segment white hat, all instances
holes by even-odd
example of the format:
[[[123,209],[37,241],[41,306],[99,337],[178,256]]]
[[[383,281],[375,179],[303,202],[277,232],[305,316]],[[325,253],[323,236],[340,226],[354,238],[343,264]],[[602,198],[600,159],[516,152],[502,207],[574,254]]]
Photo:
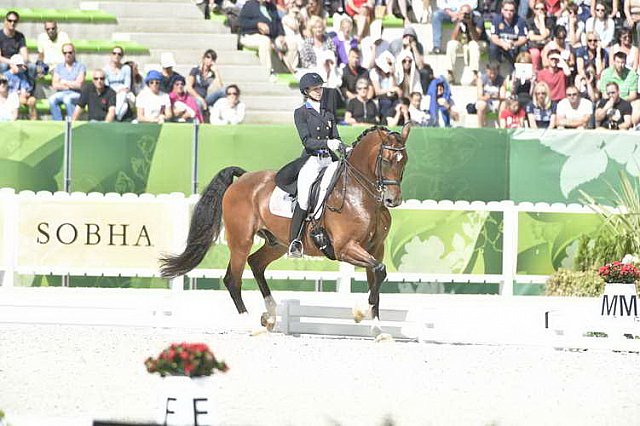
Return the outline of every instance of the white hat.
[[[174,67],[176,66],[176,62],[174,58],[173,53],[169,52],[163,52],[160,59],[160,63],[163,69],[164,68]]]
[[[394,56],[388,51],[385,51],[379,55],[375,60],[375,64],[386,74],[392,71],[395,60]]]
[[[23,57],[19,54],[15,54],[11,56],[10,61],[11,64],[16,66],[25,65],[25,63]]]

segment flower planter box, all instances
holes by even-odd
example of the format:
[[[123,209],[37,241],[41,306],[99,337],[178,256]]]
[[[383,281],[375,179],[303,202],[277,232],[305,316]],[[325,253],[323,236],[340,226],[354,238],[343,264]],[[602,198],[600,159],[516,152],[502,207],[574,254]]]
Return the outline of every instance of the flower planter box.
[[[638,317],[638,305],[636,288],[635,284],[619,283],[606,283],[604,293],[601,298],[600,316],[604,318],[614,319],[618,321],[631,322],[635,322]]]
[[[214,408],[212,392],[214,388],[211,376],[198,377],[176,376],[167,376],[162,379],[162,384],[160,388],[161,410],[156,421],[161,424],[169,426],[196,425],[203,426],[207,426],[216,424],[214,416]]]

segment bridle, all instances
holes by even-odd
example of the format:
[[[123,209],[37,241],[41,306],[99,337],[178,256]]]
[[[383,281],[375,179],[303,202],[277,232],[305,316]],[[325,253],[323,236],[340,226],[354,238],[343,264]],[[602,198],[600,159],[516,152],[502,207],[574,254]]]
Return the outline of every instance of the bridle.
[[[406,145],[398,146],[388,145],[384,143],[386,139],[380,145],[380,146],[376,161],[376,185],[379,192],[383,192],[387,186],[401,186],[401,180],[388,179],[383,176],[382,169],[383,156],[384,150],[390,150],[396,152],[406,151]],[[388,132],[387,139],[391,136],[400,136],[399,132]]]
[[[348,158],[343,160],[345,167],[343,190],[346,190],[346,182],[348,173],[351,172],[355,180],[379,203],[383,203],[384,192],[387,186],[400,186],[402,180],[388,179],[384,176],[382,171],[383,155],[384,151],[388,150],[396,152],[406,151],[406,146],[396,146],[386,143],[389,138],[393,137],[400,136],[399,132],[392,131],[388,133],[380,145],[376,159],[375,170],[375,181],[371,180],[355,167],[350,164]]]

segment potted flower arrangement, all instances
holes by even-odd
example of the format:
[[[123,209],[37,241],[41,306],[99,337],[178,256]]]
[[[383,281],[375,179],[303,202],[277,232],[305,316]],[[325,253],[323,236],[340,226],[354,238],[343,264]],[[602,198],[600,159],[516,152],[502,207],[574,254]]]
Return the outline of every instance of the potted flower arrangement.
[[[183,376],[194,377],[209,376],[213,374],[215,370],[222,372],[226,372],[228,368],[227,364],[223,361],[218,361],[207,345],[203,343],[174,343],[162,351],[157,358],[148,357],[144,363],[149,373],[159,373],[162,377],[169,376]]]
[[[640,277],[640,271],[634,264],[638,259],[634,256],[630,255],[626,255],[622,261],[615,261],[607,264],[599,268],[598,273],[604,279],[605,283],[611,283],[634,284]]]
[[[634,320],[638,315],[638,303],[637,298],[636,283],[640,278],[640,271],[635,265],[638,261],[637,257],[630,255],[626,255],[622,261],[615,261],[607,264],[599,268],[598,272],[605,282],[605,287],[602,299],[600,315],[617,318],[623,318],[629,320]]]
[[[158,373],[163,378],[160,393],[160,411],[158,415],[158,422],[167,425],[194,424],[194,419],[198,419],[195,424],[205,425],[214,424],[213,389],[211,378],[216,371],[224,373],[229,369],[224,361],[218,360],[206,344],[202,343],[184,343],[174,343],[165,349],[155,358],[151,357],[147,358],[144,363],[149,373]]]

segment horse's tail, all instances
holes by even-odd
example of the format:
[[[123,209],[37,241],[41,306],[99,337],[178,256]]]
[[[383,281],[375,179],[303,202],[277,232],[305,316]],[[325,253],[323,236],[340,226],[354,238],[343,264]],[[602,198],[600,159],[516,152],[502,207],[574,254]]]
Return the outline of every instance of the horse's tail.
[[[228,167],[221,170],[211,181],[194,208],[191,220],[186,247],[182,254],[173,256],[169,255],[160,257],[161,265],[160,269],[162,277],[171,278],[187,273],[197,266],[203,259],[214,240],[218,238],[221,229],[222,219],[222,201],[224,193],[232,183],[234,178],[243,175],[246,171],[238,167]]]

